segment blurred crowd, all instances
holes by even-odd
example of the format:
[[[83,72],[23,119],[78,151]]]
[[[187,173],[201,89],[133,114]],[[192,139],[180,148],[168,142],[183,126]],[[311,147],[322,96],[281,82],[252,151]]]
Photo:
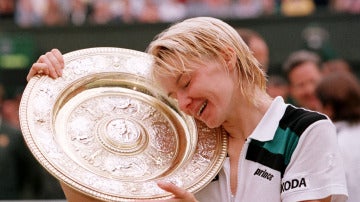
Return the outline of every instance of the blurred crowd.
[[[13,18],[16,23],[21,27],[67,25],[65,24],[81,25],[85,24],[140,23],[171,22],[190,17],[201,16],[211,16],[221,18],[252,18],[270,15],[299,16],[310,15],[318,11],[326,11],[338,13],[360,13],[360,0],[0,0],[0,18]]]
[[[348,182],[349,202],[360,200],[360,195],[358,184],[360,177],[358,170],[360,169],[360,153],[356,152],[360,146],[360,82],[357,75],[353,72],[354,67],[344,59],[335,55],[330,57],[308,48],[301,49],[290,52],[288,56],[283,62],[280,73],[269,73],[269,48],[267,43],[261,35],[253,30],[242,27],[235,28],[253,53],[264,72],[268,74],[267,92],[272,97],[280,96],[293,105],[325,114],[333,121],[337,129],[341,155],[344,159],[344,165]],[[26,146],[21,134],[19,120],[19,106],[23,88],[13,90],[10,96],[5,91],[0,80],[0,199],[64,199],[64,195],[58,181],[39,165]]]

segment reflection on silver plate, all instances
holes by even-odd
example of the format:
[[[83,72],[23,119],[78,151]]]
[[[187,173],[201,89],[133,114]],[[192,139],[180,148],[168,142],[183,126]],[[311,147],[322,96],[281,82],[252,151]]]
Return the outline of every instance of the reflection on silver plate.
[[[174,102],[161,93],[150,80],[151,57],[145,53],[132,50],[117,48],[90,48],[64,54],[65,64],[62,77],[55,79],[44,76],[33,77],[26,86],[20,105],[20,115],[21,127],[25,140],[31,151],[40,163],[54,176],[74,189],[92,197],[108,201],[127,201],[145,199],[168,199],[171,195],[157,187],[156,181],[161,180],[170,181],[192,192],[196,192],[208,184],[219,171],[226,156],[227,140],[226,133],[220,128],[210,129],[201,123],[186,115],[179,110]]]

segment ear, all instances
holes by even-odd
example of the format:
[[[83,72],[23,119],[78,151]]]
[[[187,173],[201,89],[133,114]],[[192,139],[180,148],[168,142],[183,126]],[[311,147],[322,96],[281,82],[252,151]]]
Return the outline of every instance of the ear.
[[[237,59],[236,54],[233,48],[229,47],[227,48],[226,49],[222,51],[223,57],[228,69],[230,72],[234,70],[235,68]]]

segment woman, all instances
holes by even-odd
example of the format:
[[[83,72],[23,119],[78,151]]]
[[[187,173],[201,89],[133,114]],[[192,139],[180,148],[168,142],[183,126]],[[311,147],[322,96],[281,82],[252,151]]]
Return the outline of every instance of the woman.
[[[177,99],[180,109],[197,119],[202,120],[209,128],[223,127],[229,134],[228,157],[222,169],[219,173],[219,178],[194,195],[168,182],[159,182],[158,185],[165,190],[173,193],[174,197],[170,201],[283,201],[304,201],[308,200],[317,201],[345,201],[347,193],[344,172],[337,145],[334,125],[323,115],[286,105],[281,97],[273,99],[266,93],[266,78],[258,63],[242,39],[232,27],[220,20],[207,17],[190,18],[174,25],[160,34],[149,46],[147,52],[154,56],[153,78],[169,96]],[[61,75],[63,60],[60,52],[55,49],[42,56],[32,67],[28,75],[28,79],[40,72],[55,78]]]
[[[360,179],[360,173],[358,172],[360,168],[360,153],[356,152],[360,146],[360,84],[356,76],[350,72],[342,71],[334,71],[334,72],[327,74],[317,86],[316,93],[323,107],[322,112],[328,115],[335,125],[337,129],[337,136],[341,154],[343,158],[347,183],[349,197],[348,198],[348,202],[355,202],[360,201],[359,183]]]

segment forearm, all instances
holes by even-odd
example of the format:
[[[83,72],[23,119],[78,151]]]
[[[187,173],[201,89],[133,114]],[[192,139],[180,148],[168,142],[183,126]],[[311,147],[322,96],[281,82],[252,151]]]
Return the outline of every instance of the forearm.
[[[67,185],[65,183],[61,182],[61,186],[63,190],[65,195],[68,202],[80,202],[78,201],[85,202],[100,202],[101,200],[96,199],[86,195],[80,192],[73,189]]]

